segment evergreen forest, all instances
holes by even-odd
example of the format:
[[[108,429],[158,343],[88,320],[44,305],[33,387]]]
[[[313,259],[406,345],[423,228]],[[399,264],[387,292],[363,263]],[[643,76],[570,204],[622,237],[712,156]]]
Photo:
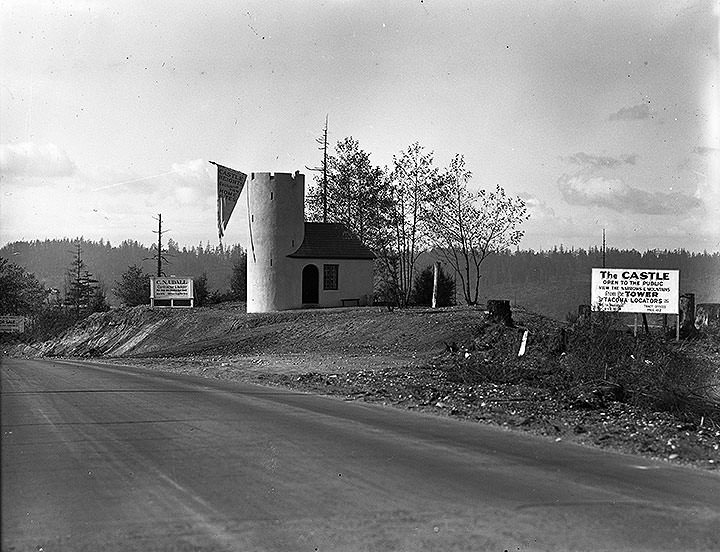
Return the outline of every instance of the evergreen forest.
[[[508,299],[514,304],[560,319],[577,310],[578,304],[589,304],[591,269],[603,266],[603,253],[599,248],[583,249],[569,249],[559,246],[549,251],[515,250],[489,256],[482,265],[480,288],[480,305],[491,298]],[[115,246],[103,239],[98,242],[79,239],[21,241],[10,243],[0,249],[0,256],[32,273],[40,283],[65,295],[68,290],[68,273],[76,258],[78,244],[82,252],[82,260],[87,270],[105,288],[108,302],[113,307],[120,303],[113,290],[130,266],[137,265],[153,276],[157,271],[156,250],[134,241],[127,240]],[[720,253],[696,253],[683,250],[643,252],[610,248],[605,251],[605,266],[623,268],[660,268],[680,270],[681,293],[695,293],[697,303],[720,302]],[[163,274],[199,278],[206,274],[208,290],[222,294],[230,290],[233,266],[244,261],[245,251],[238,245],[224,247],[199,244],[187,249],[170,240],[163,252]],[[416,266],[417,275],[442,257],[437,250],[421,254]],[[442,265],[447,278],[454,278],[451,267]],[[462,304],[462,295],[456,292],[455,303]]]

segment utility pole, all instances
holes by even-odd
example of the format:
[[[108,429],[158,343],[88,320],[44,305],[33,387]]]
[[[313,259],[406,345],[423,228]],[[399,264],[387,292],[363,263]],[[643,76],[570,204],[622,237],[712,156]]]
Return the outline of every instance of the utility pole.
[[[602,268],[606,268],[606,243],[605,234],[605,230],[603,227],[602,234]]]
[[[162,250],[162,215],[158,212],[158,277],[162,276],[162,256],[160,253]],[[605,266],[605,263],[602,264]]]
[[[328,126],[328,114],[326,114],[326,118],[323,136],[323,205],[323,222],[327,224],[327,148]]]

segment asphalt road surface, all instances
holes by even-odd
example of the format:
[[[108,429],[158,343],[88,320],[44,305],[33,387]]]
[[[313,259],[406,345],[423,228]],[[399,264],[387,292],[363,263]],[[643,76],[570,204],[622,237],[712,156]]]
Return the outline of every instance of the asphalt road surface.
[[[498,430],[467,422],[264,387],[75,362],[2,359],[2,551],[214,550],[340,551],[567,550],[720,550],[720,477],[715,474]]]

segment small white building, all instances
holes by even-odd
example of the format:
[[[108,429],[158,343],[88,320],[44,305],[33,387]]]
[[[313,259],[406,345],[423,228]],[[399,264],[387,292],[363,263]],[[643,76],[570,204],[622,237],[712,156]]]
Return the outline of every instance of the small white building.
[[[304,222],[304,174],[294,173],[252,173],[247,185],[250,229],[247,251],[247,312],[266,312],[313,307],[335,307],[353,305],[366,305],[372,303],[374,253],[341,224]]]

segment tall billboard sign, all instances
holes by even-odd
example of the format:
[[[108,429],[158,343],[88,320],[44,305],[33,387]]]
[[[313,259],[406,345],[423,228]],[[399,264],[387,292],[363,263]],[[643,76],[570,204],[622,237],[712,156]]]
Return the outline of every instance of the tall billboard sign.
[[[591,293],[592,309],[596,311],[604,311],[628,313],[661,314],[679,314],[679,270],[651,269],[644,270],[638,269],[592,268]]]
[[[151,306],[193,307],[194,292],[193,279],[182,277],[150,277],[150,292]]]

